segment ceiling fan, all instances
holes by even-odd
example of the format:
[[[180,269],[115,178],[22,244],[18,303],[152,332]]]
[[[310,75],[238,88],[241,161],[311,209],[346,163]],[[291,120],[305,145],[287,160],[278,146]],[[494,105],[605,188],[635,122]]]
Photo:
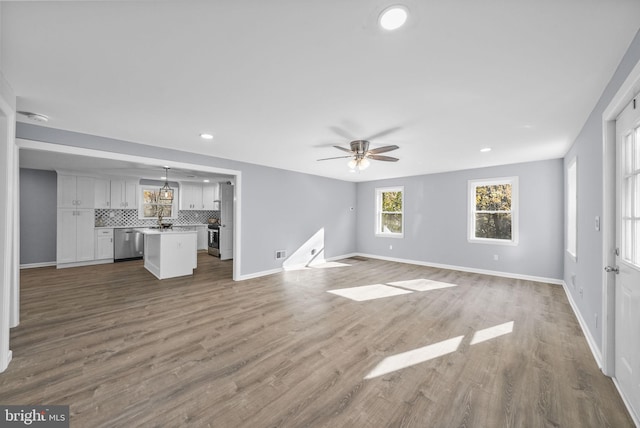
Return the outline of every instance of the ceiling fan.
[[[350,156],[343,156],[318,159],[318,161],[347,158],[352,158],[348,163],[349,168],[353,170],[357,169],[362,170],[366,169],[370,164],[369,159],[390,162],[396,162],[400,159],[393,157],[379,155],[383,153],[395,150],[400,147],[396,145],[392,145],[376,148],[369,150],[369,140],[355,140],[350,142],[350,149],[339,146],[332,146],[342,151],[350,153]]]

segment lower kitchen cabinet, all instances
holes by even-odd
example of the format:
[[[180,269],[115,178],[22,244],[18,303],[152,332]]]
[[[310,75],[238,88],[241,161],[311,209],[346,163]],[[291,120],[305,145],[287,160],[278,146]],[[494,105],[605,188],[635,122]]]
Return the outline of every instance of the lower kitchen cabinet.
[[[197,236],[197,249],[200,250],[206,250],[208,247],[208,232],[206,224],[201,226],[196,226]]]
[[[93,209],[83,209],[59,208],[57,214],[57,249],[56,262],[59,268],[61,264],[91,261],[95,259],[94,239],[95,239],[94,231],[95,217]]]
[[[113,260],[114,256],[114,247],[113,238],[114,234],[113,229],[95,229],[95,260],[101,260],[108,259]]]

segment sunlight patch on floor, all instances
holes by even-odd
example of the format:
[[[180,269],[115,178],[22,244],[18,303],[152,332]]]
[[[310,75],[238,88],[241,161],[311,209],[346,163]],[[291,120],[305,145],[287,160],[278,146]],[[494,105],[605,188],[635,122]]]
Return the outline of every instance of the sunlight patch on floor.
[[[425,362],[432,359],[451,353],[455,352],[458,348],[464,336],[459,336],[444,341],[398,354],[388,357],[383,360],[370,372],[365,377],[365,379],[371,379],[377,377],[402,369]]]
[[[453,287],[457,286],[457,284],[453,284],[420,278],[420,279],[409,280],[393,282],[388,283],[389,285],[396,286],[416,291],[427,291],[446,288]]]
[[[476,331],[474,334],[470,344],[472,345],[486,341],[503,335],[510,334],[513,330],[514,321],[505,323],[481,330]]]
[[[380,284],[373,284],[375,285],[370,285],[355,287],[332,290],[328,290],[328,292],[357,301],[365,301],[399,295],[412,293],[412,291]]]
[[[335,262],[325,262],[327,263],[314,264],[310,265],[309,268],[316,269],[339,268],[340,267],[350,267],[351,265],[345,263]]]

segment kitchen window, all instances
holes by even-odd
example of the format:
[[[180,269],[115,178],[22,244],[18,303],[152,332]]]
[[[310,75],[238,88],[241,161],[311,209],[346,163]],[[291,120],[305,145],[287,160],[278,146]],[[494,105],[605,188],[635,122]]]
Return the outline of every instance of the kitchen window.
[[[164,203],[158,198],[160,190],[160,186],[147,186],[140,186],[140,199],[139,213],[138,217],[141,219],[151,219],[158,218],[161,214],[163,218],[174,219],[178,217],[178,208],[177,204],[178,198],[178,188],[173,188],[173,201],[170,203]]]
[[[517,210],[518,202],[518,177],[509,177],[501,178],[469,181],[469,208],[468,235],[469,242],[516,245],[518,241],[518,214]]]
[[[375,235],[381,237],[390,237],[403,238],[404,224],[404,217],[403,213],[404,203],[403,204],[404,191],[404,187],[390,187],[386,188],[376,188],[376,226]]]

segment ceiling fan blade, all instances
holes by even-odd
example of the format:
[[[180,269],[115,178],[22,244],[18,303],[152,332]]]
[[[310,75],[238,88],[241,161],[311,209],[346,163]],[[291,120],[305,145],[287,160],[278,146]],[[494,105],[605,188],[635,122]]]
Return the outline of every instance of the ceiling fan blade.
[[[370,154],[376,154],[388,152],[394,150],[399,149],[399,146],[395,145],[388,145],[390,146],[386,146],[377,148],[370,150],[369,151]]]
[[[400,159],[388,156],[376,155],[371,155],[371,154],[366,157],[368,158],[381,161],[396,162]]]
[[[371,140],[379,138],[396,132],[402,129],[402,127],[398,126],[397,126],[379,132],[370,136],[364,139],[367,140]]]
[[[334,145],[333,147],[338,149],[349,153],[353,153],[352,150],[339,146]]]
[[[337,126],[330,126],[329,129],[336,134],[350,141],[357,139],[353,136],[348,132],[341,128]]]
[[[319,159],[316,161],[320,161],[336,159],[350,158],[353,156],[341,156],[339,157],[334,157]]]

